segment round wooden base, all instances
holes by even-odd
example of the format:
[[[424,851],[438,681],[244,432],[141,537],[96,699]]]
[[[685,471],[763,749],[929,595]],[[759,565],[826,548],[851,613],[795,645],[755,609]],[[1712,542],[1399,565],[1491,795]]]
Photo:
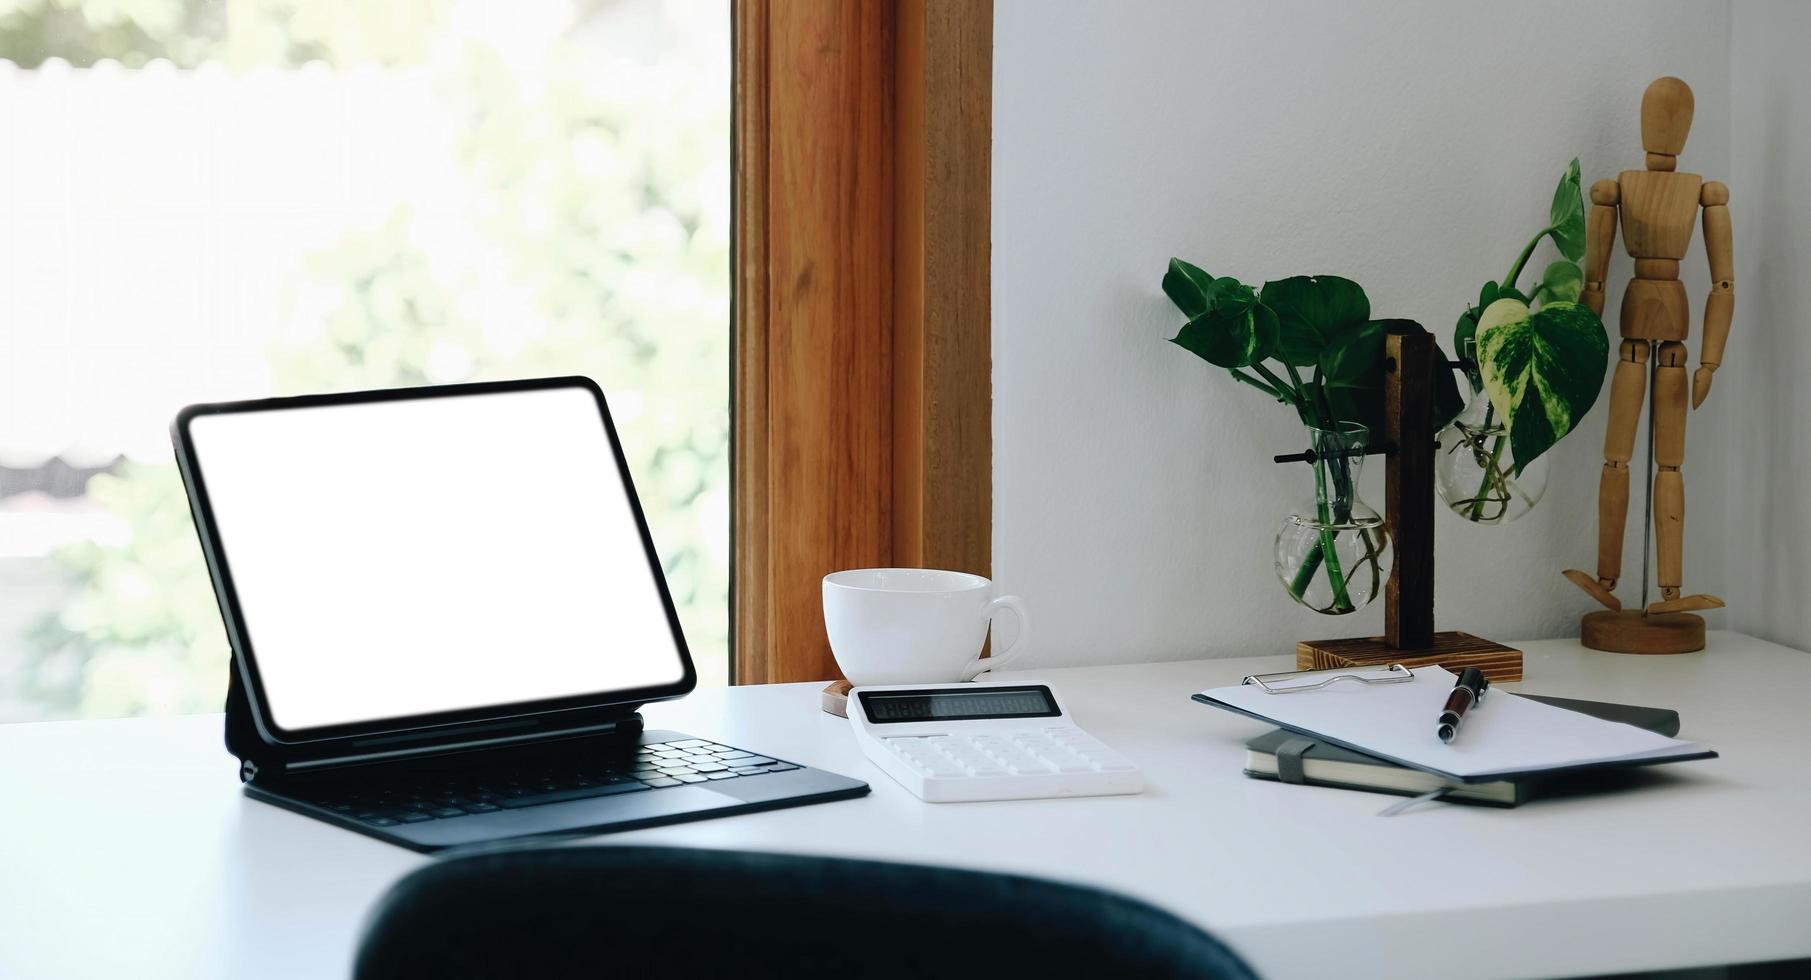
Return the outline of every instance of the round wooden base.
[[[1702,617],[1689,613],[1667,613],[1647,615],[1638,610],[1609,611],[1602,610],[1586,614],[1581,621],[1581,640],[1584,646],[1596,650],[1622,653],[1652,655],[1687,653],[1702,650],[1705,645],[1705,622]]]

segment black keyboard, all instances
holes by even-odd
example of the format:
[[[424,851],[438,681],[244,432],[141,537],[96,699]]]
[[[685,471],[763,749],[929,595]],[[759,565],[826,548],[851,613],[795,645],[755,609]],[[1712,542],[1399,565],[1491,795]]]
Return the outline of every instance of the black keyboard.
[[[672,741],[644,744],[630,752],[601,755],[563,755],[494,767],[411,772],[378,782],[370,778],[319,785],[292,794],[302,801],[372,826],[384,827],[598,797],[755,776],[799,769],[798,765],[700,739],[682,738]]]

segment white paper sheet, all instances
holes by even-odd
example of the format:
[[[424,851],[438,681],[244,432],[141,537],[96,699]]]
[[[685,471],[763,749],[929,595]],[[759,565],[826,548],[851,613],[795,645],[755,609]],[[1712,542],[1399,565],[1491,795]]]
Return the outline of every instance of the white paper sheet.
[[[1453,743],[1441,743],[1436,734],[1437,720],[1457,676],[1436,666],[1415,668],[1412,681],[1388,684],[1366,684],[1344,681],[1316,691],[1269,695],[1255,685],[1238,685],[1201,691],[1206,698],[1259,716],[1281,726],[1307,732],[1374,754],[1444,775],[1469,779],[1609,762],[1632,762],[1692,755],[1706,750],[1698,743],[1665,737],[1631,725],[1607,721],[1492,689],[1467,715]]]

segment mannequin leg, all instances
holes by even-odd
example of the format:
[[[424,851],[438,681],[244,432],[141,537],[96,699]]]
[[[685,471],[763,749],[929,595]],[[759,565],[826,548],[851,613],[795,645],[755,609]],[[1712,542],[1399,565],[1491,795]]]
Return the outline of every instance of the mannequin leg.
[[[1663,602],[1679,599],[1682,582],[1682,544],[1685,501],[1681,468],[1683,462],[1689,383],[1686,348],[1681,343],[1670,341],[1660,344],[1654,388],[1655,459],[1658,468],[1654,486],[1654,514],[1659,587]]]
[[[1598,561],[1597,570],[1599,584],[1606,590],[1613,590],[1620,576],[1623,542],[1629,498],[1630,463],[1646,387],[1649,344],[1641,340],[1623,340],[1612,381],[1609,418],[1605,439],[1605,461],[1600,480]]]

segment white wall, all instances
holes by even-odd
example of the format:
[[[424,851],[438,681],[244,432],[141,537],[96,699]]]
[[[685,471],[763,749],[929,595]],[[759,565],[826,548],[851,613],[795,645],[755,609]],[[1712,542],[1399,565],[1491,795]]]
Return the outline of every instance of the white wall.
[[[1001,1],[996,5],[993,202],[995,579],[1028,598],[1039,621],[1035,662],[1046,665],[1288,652],[1295,640],[1381,632],[1381,602],[1350,617],[1321,617],[1293,605],[1270,571],[1274,528],[1307,488],[1308,469],[1269,464],[1269,454],[1300,448],[1302,429],[1290,413],[1166,342],[1181,322],[1158,288],[1170,255],[1253,283],[1294,274],[1339,273],[1364,285],[1377,315],[1419,318],[1446,344],[1455,318],[1485,279],[1497,279],[1543,220],[1555,179],[1572,156],[1582,157],[1587,182],[1642,163],[1637,107],[1651,79],[1675,73],[1694,85],[1699,113],[1682,167],[1718,177],[1729,173],[1730,12],[1726,5],[1682,2],[1572,4],[1071,2]],[[1516,523],[1493,530],[1438,514],[1438,625],[1505,639],[1572,634],[1591,602],[1558,575],[1563,566],[1594,568],[1596,493],[1605,410],[1600,406],[1552,455],[1554,475],[1543,504]],[[1714,504],[1692,497],[1686,586],[1713,593],[1725,587]],[[1626,600],[1638,589],[1641,513],[1631,513]],[[1701,439],[1688,449],[1688,492],[1708,482]],[[1708,277],[1699,245],[1685,263],[1695,306]],[[1608,307],[1616,310],[1631,262],[1617,255]],[[1366,475],[1365,497],[1382,507],[1381,466]],[[1739,203],[1756,197],[1731,178]]]
[[[1800,2],[1744,2],[1733,5],[1731,107],[1731,211],[1736,233],[1737,321],[1705,411],[1716,427],[1713,463],[1728,520],[1724,548],[1727,622],[1735,628],[1801,648],[1811,647],[1811,337],[1811,126],[1811,69],[1802,56],[1811,35],[1811,6]]]

